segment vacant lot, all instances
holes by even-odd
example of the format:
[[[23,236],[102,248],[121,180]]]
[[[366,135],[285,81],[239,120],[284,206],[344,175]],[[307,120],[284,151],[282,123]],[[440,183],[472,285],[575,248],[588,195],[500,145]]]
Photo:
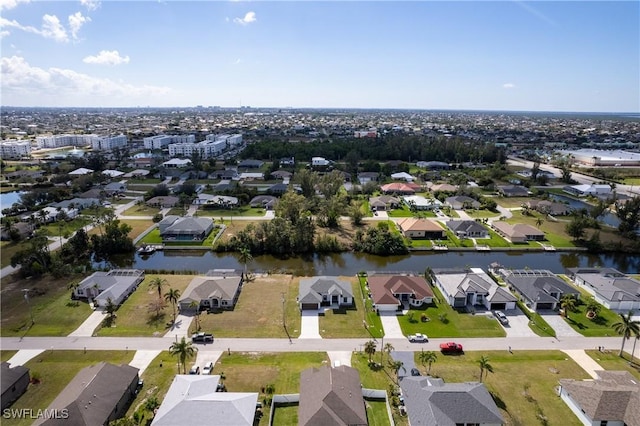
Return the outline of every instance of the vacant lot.
[[[73,301],[69,298],[71,293],[68,289],[68,284],[73,281],[81,281],[85,276],[79,275],[57,279],[49,276],[37,279],[33,278],[25,279],[18,278],[18,274],[14,274],[2,279],[1,308],[1,325],[0,332],[2,336],[66,336],[77,328],[91,314],[91,309],[85,302]],[[29,289],[29,304],[25,301],[23,289]],[[33,314],[33,325],[31,320]]]
[[[26,392],[12,405],[11,409],[31,409],[35,411],[46,408],[67,385],[82,368],[104,361],[117,365],[130,363],[135,352],[115,351],[68,351],[48,351],[44,352],[25,364],[30,370],[31,378],[38,378],[40,383],[30,384]],[[29,425],[33,423],[33,419],[2,419],[2,425]]]
[[[164,300],[164,296],[170,288],[177,289],[182,293],[194,276],[190,275],[147,275],[136,291],[122,304],[116,313],[117,317],[112,327],[99,329],[98,336],[146,336],[163,335],[171,326],[173,315],[172,305]],[[157,316],[155,307],[159,300],[156,288],[149,287],[149,283],[156,277],[167,280],[162,290],[162,303],[164,307]]]
[[[292,338],[297,338],[300,334],[301,315],[296,303],[299,287],[299,279],[288,275],[275,274],[256,277],[253,281],[244,283],[238,302],[234,310],[208,314],[204,311],[200,316],[201,327],[203,331],[211,332],[217,337],[260,337],[283,338],[287,337],[283,324],[283,308],[288,332]],[[282,300],[284,296],[284,307]]]
[[[140,204],[142,205],[137,205],[130,208],[126,210],[121,214],[124,216],[153,216],[160,212],[160,209],[154,207],[150,207],[144,204]]]

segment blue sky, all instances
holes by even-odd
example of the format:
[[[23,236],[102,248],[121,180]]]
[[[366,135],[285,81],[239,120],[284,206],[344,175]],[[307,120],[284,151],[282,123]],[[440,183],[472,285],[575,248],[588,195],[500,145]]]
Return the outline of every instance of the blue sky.
[[[47,1],[1,0],[1,105],[24,106],[205,106],[398,108],[629,112],[640,112],[640,1],[530,1],[415,1],[401,2],[363,1],[277,2],[255,1]]]

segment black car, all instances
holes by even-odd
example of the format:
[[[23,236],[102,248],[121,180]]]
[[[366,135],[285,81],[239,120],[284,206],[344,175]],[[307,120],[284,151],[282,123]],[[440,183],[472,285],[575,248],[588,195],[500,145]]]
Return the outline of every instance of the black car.
[[[416,368],[412,368],[410,371],[411,376],[421,376],[421,375],[420,371]]]
[[[201,332],[192,335],[192,342],[197,343],[211,343],[215,340],[212,334]]]

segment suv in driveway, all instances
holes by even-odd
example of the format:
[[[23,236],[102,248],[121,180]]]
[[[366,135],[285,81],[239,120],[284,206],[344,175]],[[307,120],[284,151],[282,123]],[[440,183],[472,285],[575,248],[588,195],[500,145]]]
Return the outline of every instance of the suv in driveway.
[[[196,375],[200,374],[200,370],[199,366],[193,365],[189,371],[189,374],[192,375]]]
[[[508,325],[509,323],[509,321],[506,315],[501,311],[495,311],[494,314],[495,316],[502,325]]]
[[[211,362],[207,362],[204,366],[202,370],[202,374],[204,375],[208,375],[212,373],[213,365],[213,363]]]

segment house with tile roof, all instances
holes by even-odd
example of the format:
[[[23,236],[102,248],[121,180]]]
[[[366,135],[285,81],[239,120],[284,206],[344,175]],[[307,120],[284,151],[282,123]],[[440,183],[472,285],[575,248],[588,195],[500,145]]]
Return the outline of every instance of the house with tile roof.
[[[387,184],[381,186],[381,192],[385,194],[403,194],[410,195],[415,194],[416,190],[415,186],[408,183],[395,182]]]
[[[567,271],[569,276],[576,285],[584,289],[594,296],[596,301],[609,309],[617,311],[626,312],[640,309],[640,281],[618,271],[612,268],[569,268]]]
[[[593,380],[585,380],[563,379],[559,381],[559,394],[561,398],[584,425],[604,425],[611,426],[640,425],[640,382],[627,371],[601,371],[595,371],[597,378]]]
[[[239,297],[242,288],[243,280],[241,276],[232,275],[230,276],[197,276],[193,278],[178,300],[178,305],[181,311],[192,310],[191,306],[193,302],[198,305],[198,309],[233,309]]]
[[[300,280],[299,289],[298,302],[301,309],[304,310],[312,309],[316,310],[323,306],[349,307],[354,306],[354,301],[351,283],[347,281],[341,280],[337,277],[331,276],[317,276],[310,278]]]
[[[490,310],[506,310],[515,309],[517,298],[506,289],[500,286],[492,279],[480,268],[470,268],[468,269],[433,269],[433,273],[435,285],[439,288],[447,302],[454,308],[461,308],[478,306]]]
[[[435,221],[429,219],[419,218],[402,218],[396,223],[405,237],[416,239],[433,239],[437,240],[446,239],[446,231]]]
[[[526,243],[529,241],[542,241],[546,239],[544,232],[528,224],[512,224],[502,221],[495,221],[491,223],[491,227],[501,236],[511,243]]]
[[[431,288],[425,279],[419,276],[403,275],[389,275],[370,273],[367,276],[367,283],[371,296],[372,301],[378,311],[395,311],[404,307],[405,305],[410,306],[419,307],[425,304],[431,304],[433,301],[434,294]]]
[[[363,396],[359,370],[346,366],[333,367],[327,366],[303,370],[300,376],[300,395],[298,411],[298,426],[324,426],[328,425],[343,426],[368,426],[367,413]]]

